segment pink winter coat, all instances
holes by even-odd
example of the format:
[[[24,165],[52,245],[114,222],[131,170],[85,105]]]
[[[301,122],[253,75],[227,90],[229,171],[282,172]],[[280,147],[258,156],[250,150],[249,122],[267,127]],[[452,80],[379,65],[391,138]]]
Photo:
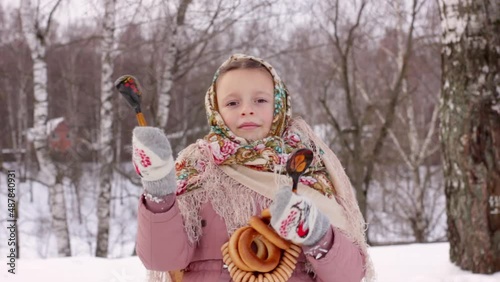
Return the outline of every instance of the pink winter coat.
[[[183,282],[225,282],[232,281],[228,271],[222,261],[221,246],[229,240],[225,222],[214,210],[210,202],[203,204],[200,213],[202,219],[203,233],[198,243],[191,244],[184,229],[182,217],[174,196],[166,196],[167,203],[159,204],[150,201],[141,196],[139,201],[138,218],[138,227],[136,247],[137,253],[144,266],[149,270],[166,271],[185,269]],[[297,281],[360,282],[364,275],[364,258],[359,248],[333,227],[318,244],[326,243],[332,246],[324,257],[318,259],[301,254],[294,272],[292,276],[288,281],[292,282]],[[305,271],[305,261],[309,261],[316,275],[315,279]]]

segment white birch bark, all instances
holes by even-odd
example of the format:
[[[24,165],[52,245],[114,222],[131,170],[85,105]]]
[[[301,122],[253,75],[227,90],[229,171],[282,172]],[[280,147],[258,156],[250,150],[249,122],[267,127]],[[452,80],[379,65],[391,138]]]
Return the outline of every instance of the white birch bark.
[[[112,170],[114,156],[113,143],[113,106],[112,102],[113,90],[113,81],[112,77],[115,40],[115,12],[116,0],[106,0],[104,3],[104,12],[102,32],[101,57],[102,70],[101,73],[101,101],[100,116],[99,161],[100,167],[99,184],[100,182],[97,203],[97,214],[98,220],[96,250],[96,257],[107,257],[109,240],[110,209],[113,169]]]
[[[34,8],[30,0],[21,0],[21,16],[23,33],[30,50],[33,63],[34,107],[34,123],[31,134],[34,147],[39,166],[38,180],[46,184],[49,189],[49,201],[52,221],[51,223],[52,229],[57,240],[58,256],[71,256],[70,240],[66,214],[66,206],[62,182],[62,178],[49,154],[47,139],[49,133],[47,129],[48,117],[47,66],[45,56],[49,31],[50,27],[51,18],[60,1],[55,4],[48,16],[42,14],[39,6]],[[46,16],[46,22],[41,17]]]
[[[171,92],[178,62],[177,58],[179,50],[180,37],[183,33],[186,12],[192,0],[181,0],[177,12],[174,23],[167,27],[169,31],[167,38],[169,41],[169,45],[165,56],[164,57],[164,69],[160,68],[157,70],[159,78],[158,97],[157,114],[155,118],[155,125],[161,128],[165,128],[167,124],[168,120],[170,101],[172,96]]]

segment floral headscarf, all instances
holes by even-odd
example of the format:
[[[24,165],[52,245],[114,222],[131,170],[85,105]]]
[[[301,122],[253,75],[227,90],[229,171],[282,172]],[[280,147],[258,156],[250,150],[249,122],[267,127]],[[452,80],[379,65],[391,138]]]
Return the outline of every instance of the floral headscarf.
[[[214,76],[212,83],[205,96],[205,107],[206,109],[208,122],[211,127],[211,132],[224,137],[238,144],[244,144],[248,143],[246,139],[234,135],[224,122],[222,117],[218,111],[216,99],[215,84],[220,74],[220,70],[229,64],[235,61],[248,59],[256,61],[263,65],[270,73],[273,77],[274,89],[274,109],[272,125],[268,137],[278,136],[282,136],[287,125],[291,117],[291,104],[287,89],[272,66],[261,59],[246,55],[240,54],[234,54],[219,67]]]
[[[219,67],[206,94],[205,101],[205,106],[210,127],[210,132],[202,139],[197,141],[197,146],[210,152],[214,162],[218,165],[243,165],[250,168],[262,171],[274,172],[285,174],[285,167],[289,154],[296,149],[308,147],[302,141],[301,133],[292,130],[290,123],[292,122],[290,96],[286,87],[270,64],[258,58],[241,54],[234,54]],[[274,83],[274,109],[272,126],[268,136],[260,140],[250,141],[235,135],[225,123],[217,109],[216,99],[215,84],[221,69],[234,61],[248,59],[256,61],[263,65],[272,75]],[[315,155],[312,165],[301,178],[300,182],[317,190],[329,197],[334,196],[334,188],[327,174],[326,169],[320,156]],[[177,160],[176,164],[177,178],[177,195],[197,189],[200,185],[190,185],[189,179],[204,172],[205,160],[197,159],[182,158]],[[309,147],[315,145],[310,143]]]

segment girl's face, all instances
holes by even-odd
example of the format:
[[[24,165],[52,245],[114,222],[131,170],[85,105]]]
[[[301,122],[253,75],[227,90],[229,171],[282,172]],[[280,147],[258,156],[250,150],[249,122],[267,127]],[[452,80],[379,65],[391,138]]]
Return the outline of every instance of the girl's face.
[[[234,134],[250,141],[258,140],[267,136],[271,128],[273,118],[274,106],[274,85],[272,77],[265,69],[236,69],[226,73],[217,79],[216,86],[216,93],[218,110],[225,123]]]

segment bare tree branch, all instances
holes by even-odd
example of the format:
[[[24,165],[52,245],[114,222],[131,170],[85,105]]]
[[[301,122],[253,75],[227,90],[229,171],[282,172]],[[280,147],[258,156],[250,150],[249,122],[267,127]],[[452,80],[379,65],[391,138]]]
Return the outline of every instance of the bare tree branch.
[[[412,46],[412,39],[414,30],[414,26],[416,18],[418,0],[413,0],[413,6],[410,26],[406,42],[406,49],[403,56],[402,64],[398,73],[397,78],[394,84],[391,88],[390,93],[391,98],[389,104],[388,109],[385,116],[385,122],[382,126],[379,135],[376,139],[375,145],[370,155],[373,156],[369,159],[376,159],[381,151],[383,142],[388,133],[388,128],[392,125],[394,118],[395,109],[400,91],[402,82],[405,75],[409,57],[411,52]],[[371,175],[373,171],[373,166],[374,162],[369,162],[366,173],[364,182],[367,184],[371,178]]]
[[[329,119],[335,130],[336,130],[339,137],[344,145],[345,149],[350,153],[351,157],[354,153],[348,140],[345,138],[343,130],[341,128],[339,123],[331,111],[330,108],[327,103],[326,98],[326,94],[328,90],[328,87],[331,82],[330,80],[324,87],[324,93],[323,97],[319,98],[319,101],[326,113]]]
[[[434,135],[435,129],[437,125],[437,121],[439,110],[439,108],[436,104],[433,111],[432,116],[430,123],[430,127],[424,140],[424,142],[420,151],[418,155],[418,159],[419,161],[423,161],[428,156],[428,148]]]
[[[56,10],[58,6],[61,2],[63,0],[58,0],[50,12],[48,18],[47,22],[47,26],[45,27],[45,31],[43,33],[44,36],[47,36],[50,28],[51,22],[53,15]]]

